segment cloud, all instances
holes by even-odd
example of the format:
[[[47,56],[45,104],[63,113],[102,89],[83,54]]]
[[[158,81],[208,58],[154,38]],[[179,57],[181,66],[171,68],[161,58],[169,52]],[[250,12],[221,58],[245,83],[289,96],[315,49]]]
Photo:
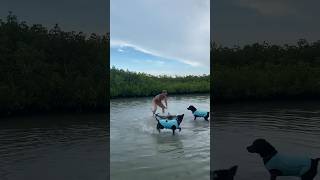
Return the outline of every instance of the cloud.
[[[110,44],[111,48],[115,48],[120,47],[118,48],[123,48],[127,47],[132,48],[137,51],[150,55],[159,57],[163,57],[160,54],[154,51],[150,51],[137,45],[132,44],[128,42],[120,40],[117,40],[111,39]]]
[[[134,45],[130,43],[120,40],[115,40],[111,39],[110,43],[111,47],[121,47],[119,48],[129,47],[135,49],[137,51],[139,51],[143,53],[148,54],[155,56],[161,56],[158,53],[154,52],[152,52],[136,45]]]
[[[134,0],[130,1],[124,0],[111,0],[110,13],[111,45],[129,46],[142,52],[168,59],[173,59],[194,66],[209,66],[210,62],[210,1],[208,0],[158,0]]]
[[[235,0],[235,3],[240,6],[253,9],[254,10],[260,14],[266,16],[282,16],[291,15],[297,13],[297,11],[296,7],[292,6],[292,1],[288,0]]]
[[[111,39],[110,43],[111,47],[119,47],[121,48],[128,47],[132,48],[137,51],[154,56],[167,59],[172,59],[177,60],[186,64],[193,66],[200,66],[202,65],[198,62],[190,60],[184,59],[182,59],[178,57],[168,56],[157,52],[153,50],[148,50],[144,48],[137,45],[132,44],[121,40],[115,40]]]

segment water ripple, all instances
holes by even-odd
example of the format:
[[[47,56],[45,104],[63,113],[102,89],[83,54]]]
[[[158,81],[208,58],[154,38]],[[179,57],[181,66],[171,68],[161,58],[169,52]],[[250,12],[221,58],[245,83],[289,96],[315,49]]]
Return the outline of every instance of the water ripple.
[[[176,135],[172,136],[172,130],[162,130],[160,134],[156,129],[156,122],[151,113],[151,98],[120,99],[111,101],[111,179],[138,179],[142,180],[147,179],[163,179],[164,177],[169,180],[186,179],[209,179],[210,144],[209,127],[209,123],[200,118],[194,122],[191,112],[185,109],[191,104],[202,109],[209,109],[209,96],[176,96],[170,98],[168,102],[169,106],[169,110],[171,114],[177,114],[184,113],[185,117],[181,125],[182,131],[180,132],[176,131]]]
[[[320,149],[320,114],[319,107],[320,103],[314,102],[303,102],[289,103],[283,102],[281,103],[247,103],[227,105],[216,107],[214,126],[214,149],[213,160],[215,165],[213,169],[227,168],[235,164],[239,165],[239,170],[237,175],[238,179],[267,179],[268,176],[259,157],[248,153],[246,150],[246,146],[250,145],[255,138],[264,138],[271,142],[279,151],[294,154],[300,154],[318,158]]]

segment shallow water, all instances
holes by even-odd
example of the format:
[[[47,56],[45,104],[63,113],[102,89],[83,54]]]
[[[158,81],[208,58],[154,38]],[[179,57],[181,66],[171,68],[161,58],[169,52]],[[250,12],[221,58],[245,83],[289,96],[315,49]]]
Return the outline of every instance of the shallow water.
[[[262,159],[256,154],[251,154],[246,151],[246,147],[252,143],[255,138],[264,138],[278,149],[276,150],[293,155],[305,155],[311,157],[320,157],[320,103],[314,102],[270,102],[268,103],[241,103],[237,104],[216,106],[214,114],[214,144],[212,157],[213,165],[213,169],[229,168],[233,165],[240,165],[235,180],[243,180],[254,179],[265,180],[269,179],[269,175],[263,164]],[[280,177],[281,180],[300,179],[292,177]],[[316,179],[320,177],[319,174]]]
[[[192,114],[186,108],[191,104],[200,109],[209,110],[209,103],[210,105],[209,95],[197,95],[195,96],[178,96],[170,97],[168,102],[169,112],[172,114],[185,114],[182,124],[181,123],[182,131],[180,132],[176,131],[176,135],[172,136],[172,131],[168,130],[162,130],[160,135],[156,129],[156,122],[151,113],[151,98],[141,98],[119,99],[111,101],[110,141],[110,168],[112,180],[128,180],[133,179],[146,180],[154,180],[161,179],[172,180],[189,179],[208,180],[210,172],[210,134],[209,123],[202,119],[193,120]]]
[[[4,118],[0,119],[0,180],[41,180],[106,180],[108,176],[107,173],[107,167],[108,139],[106,121],[107,115],[64,115],[11,118]]]

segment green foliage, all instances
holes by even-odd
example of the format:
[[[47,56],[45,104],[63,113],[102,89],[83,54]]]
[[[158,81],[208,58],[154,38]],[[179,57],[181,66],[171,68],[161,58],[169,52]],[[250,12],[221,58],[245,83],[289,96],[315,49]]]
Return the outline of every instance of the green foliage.
[[[106,87],[107,63],[109,55],[109,36],[92,34],[88,37],[82,32],[63,32],[58,25],[49,30],[41,25],[37,24],[28,26],[25,22],[19,22],[16,16],[10,13],[5,21],[0,20],[0,113],[7,113],[37,111],[76,110],[76,111],[97,110],[106,110]]]
[[[274,45],[269,45],[268,43],[247,45],[241,48],[237,47],[231,48],[218,46],[212,43],[211,56],[211,66],[213,74],[213,95],[216,100],[235,100],[280,99],[315,98],[320,98],[320,41],[310,44],[304,39],[298,41],[296,45],[286,45],[282,46]]]
[[[210,75],[196,76],[175,77],[165,76],[154,76],[143,73],[138,73],[117,69],[113,66],[110,70],[110,94],[111,98],[120,97],[131,97],[148,96],[152,96],[160,93],[163,89],[167,90],[169,94],[177,94],[200,93],[210,93]]]

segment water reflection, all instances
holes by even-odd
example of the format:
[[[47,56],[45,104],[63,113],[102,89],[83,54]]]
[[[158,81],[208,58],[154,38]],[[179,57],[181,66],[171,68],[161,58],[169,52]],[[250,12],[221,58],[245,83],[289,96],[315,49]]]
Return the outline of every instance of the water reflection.
[[[20,180],[23,179],[44,179],[51,180],[62,179],[75,180],[80,178],[84,180],[88,179],[106,179],[107,158],[106,153],[108,148],[107,141],[106,115],[93,114],[91,115],[83,115],[79,116],[65,115],[41,116],[24,118],[22,117],[2,119],[0,123],[0,157],[1,161],[0,168],[0,179]]]
[[[216,108],[214,126],[214,151],[213,158],[214,169],[226,169],[235,164],[239,165],[236,179],[269,179],[269,175],[263,166],[262,161],[258,157],[248,153],[245,148],[249,144],[256,138],[265,138],[281,151],[290,154],[300,154],[307,155],[311,157],[317,157],[320,150],[320,115],[318,107],[320,103],[314,102],[284,102],[270,103],[246,103],[217,106]],[[292,179],[292,177],[281,177],[281,179]]]

